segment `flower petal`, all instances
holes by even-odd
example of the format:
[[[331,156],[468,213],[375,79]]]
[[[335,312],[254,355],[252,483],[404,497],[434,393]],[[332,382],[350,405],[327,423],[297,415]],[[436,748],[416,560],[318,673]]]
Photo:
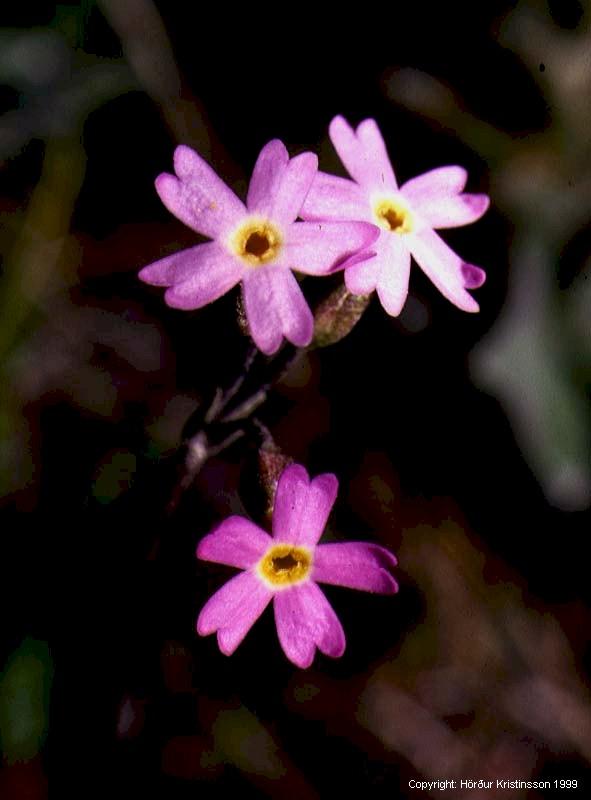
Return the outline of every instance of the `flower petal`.
[[[336,659],[343,654],[346,644],[345,635],[339,620],[323,593],[315,583],[311,581],[275,594],[274,601],[275,618],[279,640],[287,657],[300,668],[306,668],[310,666],[314,658],[316,646],[325,654]]]
[[[247,203],[249,211],[258,213],[282,224],[288,224],[294,221],[299,213],[317,172],[318,160],[314,153],[305,152],[290,160],[285,146],[278,140],[273,140],[263,148],[255,166],[248,193]]]
[[[372,258],[350,266],[346,269],[344,277],[346,286],[349,292],[356,295],[362,295],[369,294],[375,290],[379,274],[380,266],[379,261],[382,248],[380,238],[374,247],[375,254]]]
[[[199,245],[172,254],[148,265],[141,269],[138,276],[145,283],[156,286],[171,286],[174,282],[175,269],[179,263],[189,264],[192,269],[196,258],[199,259],[200,249],[213,243],[209,243],[205,245]]]
[[[306,220],[360,220],[371,221],[372,215],[366,195],[359,185],[353,181],[318,171],[300,213],[301,217]]]
[[[312,340],[314,324],[314,318],[309,306],[295,277],[292,272],[288,270],[278,269],[275,284],[275,297],[281,322],[282,331],[289,342],[299,347],[307,346]]]
[[[275,499],[273,515],[273,537],[277,540],[299,545],[314,547],[321,536],[336,498],[338,487],[338,481],[335,475],[328,473],[317,476],[310,482],[308,474],[302,466],[295,464],[286,468],[281,475],[278,484]]]
[[[466,170],[459,166],[446,166],[431,170],[406,182],[400,189],[401,194],[414,206],[419,210],[422,203],[427,203],[444,197],[459,194],[465,186],[468,175]]]
[[[220,588],[207,602],[200,613],[197,622],[197,631],[202,637],[218,630],[218,641],[221,651],[228,656],[235,650],[271,600],[272,594],[264,584],[252,572],[248,571],[235,576]]]
[[[214,530],[200,541],[197,550],[197,557],[202,560],[229,565],[243,569],[247,569],[257,563],[264,553],[272,543],[271,537],[263,530],[246,518],[238,516],[231,516],[222,521]]]
[[[489,197],[484,194],[470,194],[466,193],[453,196],[441,197],[422,204],[419,210],[420,216],[433,228],[448,228],[461,226],[477,221],[487,210],[490,203]]]
[[[294,276],[291,271],[277,265],[249,270],[244,276],[243,285],[243,294],[245,309],[251,335],[258,348],[266,354],[273,354],[280,346],[284,335],[289,341],[298,346],[306,346],[310,343],[313,333],[313,315]]]
[[[315,550],[312,576],[313,580],[381,594],[392,594],[398,592],[398,586],[390,571],[397,563],[396,558],[385,548],[371,543],[351,542],[349,543],[334,543],[319,545]]]
[[[384,309],[392,316],[398,316],[402,310],[408,294],[411,259],[410,252],[404,238],[395,234],[386,234],[387,240],[386,244],[380,253],[380,259],[377,283],[377,293]]]
[[[139,277],[147,283],[172,286],[165,294],[165,301],[172,307],[189,310],[201,307],[219,298],[239,282],[245,269],[240,262],[229,254],[215,242],[209,242],[174,254],[141,270]]]
[[[281,180],[289,161],[289,154],[284,144],[276,138],[263,147],[257,159],[249,185],[246,204],[249,211],[268,215],[269,210],[281,184]]]
[[[329,133],[332,142],[343,164],[353,179],[364,188],[397,190],[397,186],[393,170],[388,157],[385,146],[377,125],[374,120],[366,120],[358,126],[357,135],[342,116],[337,116],[330,122]]]
[[[221,180],[210,166],[196,153],[186,146],[182,145],[176,148],[174,158],[175,170],[180,180],[167,173],[159,175],[155,183],[157,191],[165,207],[186,225],[199,233],[212,238],[217,238],[240,223],[245,214],[245,207],[231,189]]]
[[[176,252],[145,267],[139,272],[139,278],[146,283],[157,286],[170,286],[190,279],[196,272],[213,270],[215,274],[217,264],[222,271],[228,266],[225,262],[231,260],[229,254],[215,242],[209,242]]]
[[[197,232],[213,238],[218,238],[239,224],[246,212],[244,204],[224,182],[210,165],[193,150],[185,145],[179,145],[174,152],[174,169],[183,184],[183,204],[193,216],[193,224],[186,223]],[[175,210],[168,208],[175,214]]]
[[[412,237],[412,243],[409,236],[409,246],[413,256],[425,273],[444,296],[462,310],[475,313],[479,311],[479,306],[475,299],[466,291],[465,287],[473,285],[474,267],[465,263],[441,238],[437,233],[430,229],[425,229]]]
[[[243,300],[250,333],[256,345],[264,354],[271,355],[278,350],[283,340],[283,336],[280,317],[274,303],[273,281],[270,272],[272,268],[263,268],[246,272],[242,285]]]
[[[376,255],[376,250],[372,248],[372,249],[360,251],[346,259],[342,266],[346,271],[350,270],[354,266],[364,263],[369,260],[373,260]],[[342,267],[339,264],[339,269]]]
[[[372,161],[376,173],[377,185],[392,190],[396,190],[398,186],[385,143],[375,119],[366,119],[359,124],[356,133],[358,139],[365,151],[372,154]]]
[[[292,269],[308,274],[321,275],[345,268],[352,260],[362,256],[362,252],[376,241],[380,232],[378,227],[366,222],[299,222],[289,226],[279,262]],[[371,257],[371,253],[367,252],[367,258]]]
[[[318,159],[314,153],[306,152],[291,159],[285,171],[277,192],[274,198],[271,217],[281,223],[290,223],[294,221],[300,212],[314,178],[317,173]]]

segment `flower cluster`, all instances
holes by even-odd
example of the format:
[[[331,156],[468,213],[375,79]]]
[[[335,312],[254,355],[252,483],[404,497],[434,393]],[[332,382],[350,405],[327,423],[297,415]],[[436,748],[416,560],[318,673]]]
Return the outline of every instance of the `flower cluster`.
[[[337,494],[338,482],[333,474],[324,474],[310,480],[303,466],[293,464],[283,471],[278,483],[273,513],[272,536],[245,518],[237,516],[227,518],[211,533],[202,539],[197,548],[197,556],[201,559],[243,569],[211,597],[202,610],[197,621],[197,631],[201,636],[216,632],[220,650],[227,655],[232,654],[269,603],[273,602],[278,637],[286,656],[302,669],[312,664],[316,649],[331,657],[341,657],[345,648],[345,636],[338,618],[317,583],[320,582],[385,594],[395,593],[399,587],[390,572],[397,562],[391,553],[378,545],[362,542],[318,544]]]
[[[260,151],[244,204],[199,155],[186,146],[177,147],[174,158],[175,175],[161,174],[155,184],[164,205],[185,224],[210,240],[146,266],[139,274],[146,283],[167,287],[165,301],[172,307],[191,310],[212,302],[240,283],[245,313],[252,338],[260,351],[270,355],[279,350],[284,338],[301,347],[311,344],[315,321],[293,271],[321,277],[343,269],[346,290],[341,286],[337,306],[346,308],[348,323],[333,323],[332,308],[320,309],[317,323],[324,342],[337,341],[358,318],[374,289],[388,314],[399,315],[407,298],[411,256],[445,297],[465,312],[478,312],[478,305],[467,290],[481,286],[486,276],[481,268],[464,262],[434,231],[475,222],[488,209],[487,195],[464,193],[467,172],[459,166],[440,167],[398,186],[378,125],[370,118],[353,130],[341,116],[330,123],[330,138],[351,180],[319,172],[316,155],[306,152],[291,159],[283,143],[273,139]],[[199,543],[197,557],[242,569],[209,599],[199,616],[196,628],[201,636],[216,632],[221,652],[231,655],[272,600],[279,640],[287,657],[300,668],[309,667],[317,649],[331,657],[343,655],[346,635],[335,613],[318,585],[318,581],[388,595],[399,589],[391,573],[397,559],[379,545],[364,543],[318,544],[337,494],[337,477],[328,473],[310,480],[304,468],[294,464],[283,471],[278,483],[273,511],[272,536],[244,517],[229,517]]]
[[[257,159],[244,205],[198,154],[182,144],[174,153],[175,175],[163,174],[156,179],[156,189],[165,206],[188,227],[212,240],[181,251],[143,268],[139,278],[150,284],[168,287],[165,296],[167,304],[178,309],[195,309],[212,302],[241,282],[245,312],[252,337],[259,349],[269,355],[278,350],[284,338],[298,346],[308,346],[313,336],[313,316],[292,270],[319,277],[345,269],[345,283],[350,293],[363,296],[375,290],[387,313],[398,316],[407,298],[411,255],[445,297],[464,311],[478,312],[478,304],[467,291],[483,284],[486,275],[481,268],[464,262],[434,230],[464,225],[477,220],[488,209],[487,195],[463,193],[468,173],[458,165],[438,168],[398,186],[382,137],[374,119],[363,120],[355,132],[342,117],[335,117],[330,126],[330,138],[352,181],[319,172],[316,155],[307,152],[290,159],[285,147],[278,139],[267,143]]]

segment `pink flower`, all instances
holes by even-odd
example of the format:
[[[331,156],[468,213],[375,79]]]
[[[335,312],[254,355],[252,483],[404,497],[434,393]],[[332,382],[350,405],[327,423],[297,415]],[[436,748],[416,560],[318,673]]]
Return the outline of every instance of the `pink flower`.
[[[199,615],[196,629],[201,636],[216,632],[220,650],[227,655],[232,654],[272,599],[278,636],[286,656],[299,667],[306,668],[312,663],[317,646],[327,656],[340,657],[345,650],[345,636],[340,622],[317,583],[321,582],[384,594],[393,594],[399,589],[390,572],[397,562],[393,555],[378,545],[360,542],[317,545],[337,495],[338,481],[333,474],[323,474],[311,480],[301,465],[291,465],[283,471],[278,483],[273,513],[273,537],[242,516],[229,517],[201,541],[197,549],[198,558],[239,568],[244,571],[231,579],[209,599]]]
[[[317,157],[312,153],[304,153],[290,160],[285,145],[274,139],[263,148],[255,165],[245,205],[223,182],[203,159],[186,145],[177,147],[174,157],[175,176],[165,173],[156,178],[156,189],[165,206],[187,226],[213,240],[174,254],[142,269],[139,276],[146,283],[168,287],[164,300],[171,307],[188,310],[201,307],[219,298],[241,281],[245,309],[251,334],[258,348],[268,355],[276,352],[284,337],[298,346],[309,345],[313,332],[313,316],[291,269],[314,275],[322,275],[344,267],[363,250],[373,243],[379,234],[375,226],[362,222],[294,223],[317,171]]]
[[[343,117],[338,116],[332,120],[329,130],[331,141],[353,181],[318,172],[301,211],[302,218],[309,220],[364,220],[373,222],[381,228],[380,237],[373,247],[376,257],[350,267],[345,274],[346,287],[352,294],[367,294],[376,289],[384,309],[394,317],[400,313],[407,298],[411,255],[443,295],[462,310],[472,312],[480,310],[478,304],[466,290],[482,286],[486,276],[481,268],[464,262],[439,236],[434,229],[462,226],[477,221],[489,207],[489,199],[487,195],[461,193],[467,181],[467,172],[460,165],[437,168],[410,180],[399,188],[378,126],[373,119],[365,119],[354,132]]]

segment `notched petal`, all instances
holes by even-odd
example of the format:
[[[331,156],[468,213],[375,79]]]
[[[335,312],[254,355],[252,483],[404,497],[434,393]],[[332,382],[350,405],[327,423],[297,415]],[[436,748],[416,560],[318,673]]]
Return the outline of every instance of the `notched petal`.
[[[231,516],[222,521],[216,528],[199,542],[196,554],[198,558],[207,561],[224,564],[247,570],[257,562],[272,543],[271,537],[263,530],[246,518],[238,516]]]
[[[325,596],[313,581],[283,592],[278,593],[274,599],[275,618],[279,640],[287,657],[300,668],[307,668],[313,663],[316,647],[327,656],[334,658],[342,657],[346,644],[345,635],[340,622]]]
[[[398,590],[398,586],[391,572],[397,563],[395,556],[383,547],[370,543],[356,542],[322,544],[316,548],[313,575],[314,580],[326,583],[382,594],[395,594]]]
[[[157,192],[167,209],[191,229],[211,238],[218,238],[237,225],[244,216],[246,211],[245,207],[232,190],[225,184],[208,163],[189,147],[181,145],[175,149],[174,160],[175,171],[178,177],[164,173],[158,176],[155,183]]]

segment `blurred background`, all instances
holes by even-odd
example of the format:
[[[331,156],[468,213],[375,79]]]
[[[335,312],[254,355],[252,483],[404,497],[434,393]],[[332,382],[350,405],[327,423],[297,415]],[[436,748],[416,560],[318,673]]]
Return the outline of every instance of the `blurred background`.
[[[591,780],[589,524],[591,493],[589,388],[591,372],[591,3],[572,0],[443,4],[422,2],[329,11],[301,6],[259,10],[151,0],[86,0],[80,3],[7,3],[0,14],[0,467],[3,628],[0,657],[0,798],[45,798],[50,778],[55,787],[75,787],[79,796],[195,798],[234,792],[242,797],[427,797],[407,785],[411,779],[578,779],[580,797]],[[236,320],[236,294],[190,314],[166,308],[161,291],[139,283],[138,268],[198,240],[162,207],[152,185],[157,173],[171,170],[174,146],[181,141],[197,149],[238,193],[242,192],[259,150],[272,137],[284,139],[292,154],[311,148],[326,171],[342,172],[327,136],[328,122],[339,112],[355,123],[370,115],[379,121],[400,181],[446,163],[469,169],[468,190],[490,192],[493,207],[481,222],[443,235],[466,259],[487,269],[487,284],[476,293],[482,313],[465,315],[443,299],[415,265],[408,303],[399,319],[388,318],[375,298],[354,330],[338,344],[308,352],[275,384],[257,415],[282,450],[314,472],[337,472],[341,488],[327,537],[376,541],[399,555],[400,595],[385,598],[329,587],[325,590],[347,631],[348,649],[338,662],[319,656],[310,670],[299,671],[283,658],[268,610],[231,659],[219,654],[214,636],[199,640],[193,629],[198,610],[233,570],[195,562],[195,544],[222,516],[240,512],[264,525],[265,499],[258,480],[258,439],[253,430],[204,464],[193,485],[170,505],[182,464],[181,444],[188,418],[198,420],[217,386],[228,387],[242,367],[249,345]],[[549,798],[555,791],[464,790],[432,796]],[[342,280],[338,276],[302,284],[309,301],[317,303]]]

